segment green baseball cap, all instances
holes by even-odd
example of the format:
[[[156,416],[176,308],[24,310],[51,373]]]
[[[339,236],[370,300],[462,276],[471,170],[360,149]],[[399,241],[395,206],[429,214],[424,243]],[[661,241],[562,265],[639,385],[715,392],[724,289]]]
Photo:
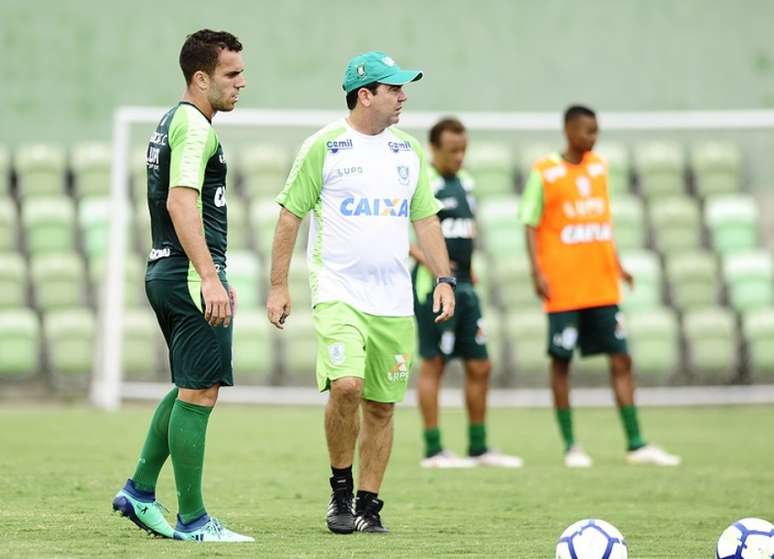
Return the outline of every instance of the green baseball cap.
[[[365,85],[376,82],[391,85],[401,85],[421,79],[423,75],[422,71],[416,70],[402,70],[391,57],[382,52],[376,51],[370,51],[353,57],[348,63],[344,73],[342,86],[345,92],[349,93],[354,90]]]

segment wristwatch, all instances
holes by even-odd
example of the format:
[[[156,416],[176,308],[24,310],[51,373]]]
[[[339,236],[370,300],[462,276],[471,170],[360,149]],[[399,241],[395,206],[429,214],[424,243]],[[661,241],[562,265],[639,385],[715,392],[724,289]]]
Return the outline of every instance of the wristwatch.
[[[436,286],[443,283],[450,285],[453,290],[455,290],[457,285],[457,280],[455,276],[439,276],[436,280]]]

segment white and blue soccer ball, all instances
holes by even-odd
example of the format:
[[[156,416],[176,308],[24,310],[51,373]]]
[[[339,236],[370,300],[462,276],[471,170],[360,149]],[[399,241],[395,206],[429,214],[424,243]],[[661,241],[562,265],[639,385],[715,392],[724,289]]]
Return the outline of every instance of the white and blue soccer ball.
[[[584,519],[569,526],[560,536],[556,549],[556,559],[628,559],[628,549],[624,538],[619,530],[606,521],[598,519]]]
[[[774,559],[774,525],[768,521],[756,518],[745,518],[731,524],[721,535],[718,541],[716,551],[716,559]]]

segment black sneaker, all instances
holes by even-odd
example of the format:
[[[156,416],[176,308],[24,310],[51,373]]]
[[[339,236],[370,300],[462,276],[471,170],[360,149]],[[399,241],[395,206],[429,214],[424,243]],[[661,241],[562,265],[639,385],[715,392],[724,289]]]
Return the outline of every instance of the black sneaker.
[[[332,477],[330,483],[333,490],[329,503],[326,515],[326,521],[328,529],[333,533],[342,534],[349,534],[355,531],[353,505],[353,490],[352,486],[342,482],[345,480],[336,480]]]
[[[386,533],[390,532],[382,524],[379,513],[384,505],[383,501],[377,498],[371,498],[367,500],[358,500],[357,505],[357,510],[354,522],[356,531],[370,533]]]

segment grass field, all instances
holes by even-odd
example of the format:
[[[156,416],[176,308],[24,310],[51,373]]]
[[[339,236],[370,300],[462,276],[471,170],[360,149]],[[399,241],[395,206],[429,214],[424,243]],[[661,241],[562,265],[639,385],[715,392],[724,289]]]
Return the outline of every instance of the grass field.
[[[576,432],[597,462],[590,471],[570,471],[561,466],[558,437],[550,410],[491,410],[489,441],[503,450],[520,454],[527,461],[523,471],[492,470],[424,471],[417,466],[421,451],[417,410],[399,409],[396,418],[396,445],[381,495],[386,503],[382,518],[393,533],[386,536],[334,536],[325,530],[323,518],[328,498],[326,453],[322,436],[322,408],[220,407],[211,417],[205,471],[205,496],[209,511],[237,530],[256,536],[256,543],[233,546],[203,546],[150,538],[124,519],[110,513],[110,499],[133,469],[152,407],[129,406],[113,416],[82,408],[6,406],[0,413],[0,557],[413,557],[478,557],[553,558],[555,540],[565,527],[579,518],[598,516],[615,524],[628,539],[630,558],[711,559],[718,534],[732,521],[745,516],[774,517],[774,476],[772,442],[773,411],[767,407],[641,410],[646,436],[683,456],[685,464],[675,469],[624,466],[621,428],[614,409],[581,409],[576,412]],[[464,447],[464,413],[454,410],[443,414],[446,445],[460,452]],[[169,465],[161,477],[157,496],[174,512],[176,504]]]

